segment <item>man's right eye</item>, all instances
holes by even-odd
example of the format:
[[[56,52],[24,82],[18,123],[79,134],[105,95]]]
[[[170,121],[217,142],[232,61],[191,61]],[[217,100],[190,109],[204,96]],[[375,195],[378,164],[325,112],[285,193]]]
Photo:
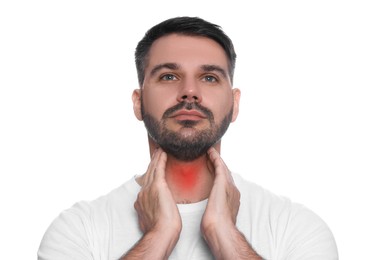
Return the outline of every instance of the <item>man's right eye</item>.
[[[177,79],[175,75],[171,74],[166,74],[162,76],[161,79],[161,80],[170,81],[175,80]]]

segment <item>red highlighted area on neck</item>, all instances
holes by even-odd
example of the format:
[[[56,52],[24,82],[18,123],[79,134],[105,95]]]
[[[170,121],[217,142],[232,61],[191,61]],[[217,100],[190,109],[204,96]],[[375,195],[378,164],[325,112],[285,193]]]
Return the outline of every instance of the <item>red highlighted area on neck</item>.
[[[190,164],[176,165],[172,166],[171,169],[172,170],[171,174],[171,178],[172,184],[182,192],[188,191],[192,191],[198,183],[199,181],[199,171],[201,168],[199,163],[188,163]]]

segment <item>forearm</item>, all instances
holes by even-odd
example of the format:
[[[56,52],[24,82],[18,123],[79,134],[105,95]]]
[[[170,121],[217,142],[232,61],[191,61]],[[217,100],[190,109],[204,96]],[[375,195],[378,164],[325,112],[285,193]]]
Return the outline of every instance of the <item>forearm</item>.
[[[235,227],[234,227],[217,230],[210,230],[204,233],[205,239],[209,246],[213,254],[216,259],[235,259],[233,260],[242,259],[256,259],[261,260],[262,258],[258,255],[247,241],[243,234]]]
[[[178,240],[179,235],[168,237],[164,234],[159,233],[151,231],[145,234],[125,255],[120,258],[120,260],[145,259],[168,259],[176,244]]]

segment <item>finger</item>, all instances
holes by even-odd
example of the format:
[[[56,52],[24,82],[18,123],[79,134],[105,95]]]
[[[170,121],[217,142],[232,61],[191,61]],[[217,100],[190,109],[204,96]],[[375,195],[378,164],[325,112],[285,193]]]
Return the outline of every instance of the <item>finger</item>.
[[[218,153],[214,147],[212,147],[207,151],[209,160],[211,161],[214,167],[216,167],[217,161],[218,163],[218,158],[220,157]]]
[[[159,155],[159,157],[157,161],[156,166],[155,177],[161,180],[161,179],[165,180],[166,165],[167,159],[167,154],[163,151],[161,151]]]
[[[216,169],[224,169],[224,167],[227,171],[228,169],[217,150],[213,147],[211,147],[208,151],[209,160],[211,161],[216,171],[218,170]]]
[[[225,177],[229,180],[233,182],[234,182],[230,171],[218,152],[214,147],[211,147],[208,151],[209,159],[212,163],[214,167],[216,176],[220,176]]]
[[[146,173],[144,179],[144,184],[145,186],[151,184],[154,178],[154,174],[158,160],[159,156],[161,152],[159,148],[157,148],[152,155],[151,161],[150,162]]]

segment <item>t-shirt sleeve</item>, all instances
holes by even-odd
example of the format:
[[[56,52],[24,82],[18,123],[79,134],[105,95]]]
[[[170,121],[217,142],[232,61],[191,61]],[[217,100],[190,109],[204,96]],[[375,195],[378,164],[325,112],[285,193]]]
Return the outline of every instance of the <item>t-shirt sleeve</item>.
[[[289,217],[289,222],[285,231],[286,233],[284,244],[285,246],[285,255],[282,259],[295,260],[337,260],[338,258],[337,247],[332,233],[326,223],[318,216],[310,210],[302,206],[299,206],[292,211]]]
[[[294,203],[288,198],[276,195],[254,183],[248,182],[243,179],[238,175],[233,173],[234,180],[241,193],[241,202],[238,220],[238,226],[256,251],[259,254],[266,260],[338,260],[338,255],[336,243],[332,233],[327,224],[316,214],[302,204]]]
[[[91,243],[88,238],[89,229],[90,224],[88,220],[88,206],[82,203],[78,203],[73,207],[61,213],[51,224],[44,235],[38,251],[38,260],[86,260],[93,259],[91,248]]]

